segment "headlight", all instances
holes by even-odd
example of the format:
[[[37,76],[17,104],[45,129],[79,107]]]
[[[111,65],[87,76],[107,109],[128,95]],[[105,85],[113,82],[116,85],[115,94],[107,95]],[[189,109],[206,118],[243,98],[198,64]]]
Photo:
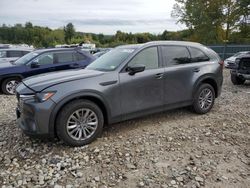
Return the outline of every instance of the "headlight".
[[[50,92],[46,92],[38,93],[36,94],[36,98],[37,98],[39,102],[44,102],[51,98],[56,92],[54,91]]]

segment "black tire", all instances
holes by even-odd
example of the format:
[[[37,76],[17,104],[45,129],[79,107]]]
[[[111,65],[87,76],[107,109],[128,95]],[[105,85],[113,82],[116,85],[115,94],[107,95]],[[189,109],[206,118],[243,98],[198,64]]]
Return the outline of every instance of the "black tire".
[[[16,86],[19,82],[20,84],[20,79],[16,77],[10,77],[12,78],[8,78],[3,81],[1,87],[3,93],[7,95],[14,95],[15,93],[13,89],[13,92],[10,92],[10,90],[8,90],[7,85],[11,82],[16,82],[16,85],[14,86],[13,84],[13,87],[17,87]]]
[[[215,93],[214,88],[209,84],[205,83],[201,85],[200,85],[196,92],[194,96],[193,106],[193,110],[197,113],[200,114],[204,114],[210,111],[212,108],[214,104],[215,98]],[[211,100],[211,102],[207,108],[202,108],[202,104],[200,104],[200,99],[203,91],[211,91],[211,98],[209,96],[209,101]]]
[[[62,110],[60,111],[56,121],[56,129],[57,135],[66,145],[73,146],[82,146],[90,143],[96,139],[97,137],[101,135],[103,129],[104,119],[103,114],[100,108],[94,103],[88,100],[82,100],[78,99],[80,100],[75,100],[64,106]],[[96,116],[98,121],[96,129],[90,137],[83,140],[77,140],[73,138],[70,135],[67,130],[68,120],[71,116],[73,114],[78,110],[82,109],[82,108],[91,110]]]
[[[244,84],[245,80],[245,79],[239,77],[235,74],[231,74],[231,82],[235,85],[240,85]]]

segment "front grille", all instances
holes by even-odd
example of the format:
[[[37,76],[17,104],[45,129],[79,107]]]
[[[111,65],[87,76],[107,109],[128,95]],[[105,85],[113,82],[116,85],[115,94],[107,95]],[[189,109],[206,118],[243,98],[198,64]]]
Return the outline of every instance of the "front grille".
[[[243,59],[240,63],[239,69],[240,67],[240,69],[250,71],[250,58],[248,59]]]

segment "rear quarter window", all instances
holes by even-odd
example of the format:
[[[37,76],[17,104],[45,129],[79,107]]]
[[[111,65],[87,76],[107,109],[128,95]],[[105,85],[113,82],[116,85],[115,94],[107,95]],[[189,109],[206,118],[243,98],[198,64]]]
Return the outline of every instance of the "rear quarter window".
[[[74,61],[73,58],[73,52],[57,52],[53,54],[54,58],[54,64],[61,63],[73,62]]]
[[[22,51],[22,55],[26,55],[27,54],[31,52],[29,51]]]
[[[204,52],[197,48],[189,47],[189,49],[191,56],[191,62],[198,62],[209,61],[209,58]]]
[[[86,59],[86,56],[77,52],[74,53],[75,57],[75,60],[78,61],[82,61]]]

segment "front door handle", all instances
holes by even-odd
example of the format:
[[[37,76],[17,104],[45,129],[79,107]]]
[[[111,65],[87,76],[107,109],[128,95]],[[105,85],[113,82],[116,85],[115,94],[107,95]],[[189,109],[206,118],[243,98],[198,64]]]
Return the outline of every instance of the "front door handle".
[[[200,70],[200,68],[195,68],[194,67],[193,72],[199,72]]]
[[[164,74],[165,73],[157,73],[155,76],[156,79],[162,79]]]

